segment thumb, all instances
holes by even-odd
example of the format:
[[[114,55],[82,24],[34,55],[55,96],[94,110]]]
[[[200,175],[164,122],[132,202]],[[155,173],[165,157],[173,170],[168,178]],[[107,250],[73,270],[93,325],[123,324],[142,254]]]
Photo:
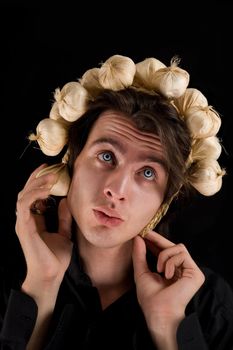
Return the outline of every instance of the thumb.
[[[60,201],[58,209],[58,233],[68,238],[69,240],[71,237],[71,230],[72,220],[72,216],[68,207],[67,200],[68,199],[64,198]]]
[[[139,277],[144,273],[149,271],[148,265],[146,259],[146,246],[144,240],[139,236],[137,236],[134,238],[132,255],[134,270],[134,276],[135,280]]]

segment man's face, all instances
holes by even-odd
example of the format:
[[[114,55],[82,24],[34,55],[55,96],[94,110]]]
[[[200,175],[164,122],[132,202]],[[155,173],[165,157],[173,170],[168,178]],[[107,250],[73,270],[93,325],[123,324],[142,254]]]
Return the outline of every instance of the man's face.
[[[73,176],[68,196],[68,201],[71,212],[83,237],[92,244],[99,247],[113,247],[121,244],[131,239],[139,233],[155,214],[164,198],[168,177],[163,161],[163,149],[159,139],[155,135],[139,131],[131,121],[118,112],[106,111],[99,118],[91,130],[85,146],[75,162]]]

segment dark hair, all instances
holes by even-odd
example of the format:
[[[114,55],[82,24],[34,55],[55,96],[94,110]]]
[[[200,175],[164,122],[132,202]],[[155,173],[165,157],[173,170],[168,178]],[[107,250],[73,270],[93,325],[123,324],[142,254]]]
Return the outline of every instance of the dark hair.
[[[71,125],[69,133],[69,142],[68,146],[70,151],[69,162],[68,163],[71,175],[73,171],[73,165],[76,158],[82,150],[87,140],[89,134],[94,124],[97,120],[102,112],[108,110],[112,110],[123,113],[127,117],[132,120],[137,128],[141,131],[149,132],[158,135],[165,151],[165,160],[169,176],[168,185],[164,200],[168,198],[173,194],[178,191],[181,185],[186,184],[186,168],[185,164],[191,149],[191,138],[189,132],[185,123],[179,115],[175,108],[168,99],[158,94],[141,91],[130,88],[118,91],[106,90],[97,97],[94,101],[90,102],[86,113]]]

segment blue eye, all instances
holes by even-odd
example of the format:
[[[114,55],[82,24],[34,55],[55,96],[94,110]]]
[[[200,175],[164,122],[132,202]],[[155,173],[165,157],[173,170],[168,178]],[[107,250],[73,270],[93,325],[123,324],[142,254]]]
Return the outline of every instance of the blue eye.
[[[155,171],[149,168],[147,168],[143,170],[143,174],[145,177],[146,178],[150,180],[154,179],[155,177]]]
[[[111,152],[103,152],[101,153],[100,153],[98,157],[103,161],[108,163],[112,163],[113,161],[113,156]]]

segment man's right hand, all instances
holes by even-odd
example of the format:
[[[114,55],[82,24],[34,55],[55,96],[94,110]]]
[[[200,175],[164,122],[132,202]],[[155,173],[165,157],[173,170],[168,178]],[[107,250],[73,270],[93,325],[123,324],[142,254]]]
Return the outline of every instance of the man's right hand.
[[[16,231],[26,260],[27,268],[27,273],[26,278],[22,286],[22,290],[32,296],[38,303],[42,299],[44,292],[47,298],[49,293],[56,295],[65,272],[68,267],[71,257],[73,243],[70,240],[72,218],[68,208],[66,198],[61,200],[59,206],[58,210],[59,228],[57,233],[53,233],[47,232],[45,222],[44,216],[33,213],[31,210],[35,202],[42,207],[42,201],[48,198],[50,189],[56,182],[57,178],[57,174],[48,174],[37,178],[36,175],[46,165],[42,165],[35,170],[29,178],[22,191],[18,194],[18,198],[16,208],[17,212]]]

